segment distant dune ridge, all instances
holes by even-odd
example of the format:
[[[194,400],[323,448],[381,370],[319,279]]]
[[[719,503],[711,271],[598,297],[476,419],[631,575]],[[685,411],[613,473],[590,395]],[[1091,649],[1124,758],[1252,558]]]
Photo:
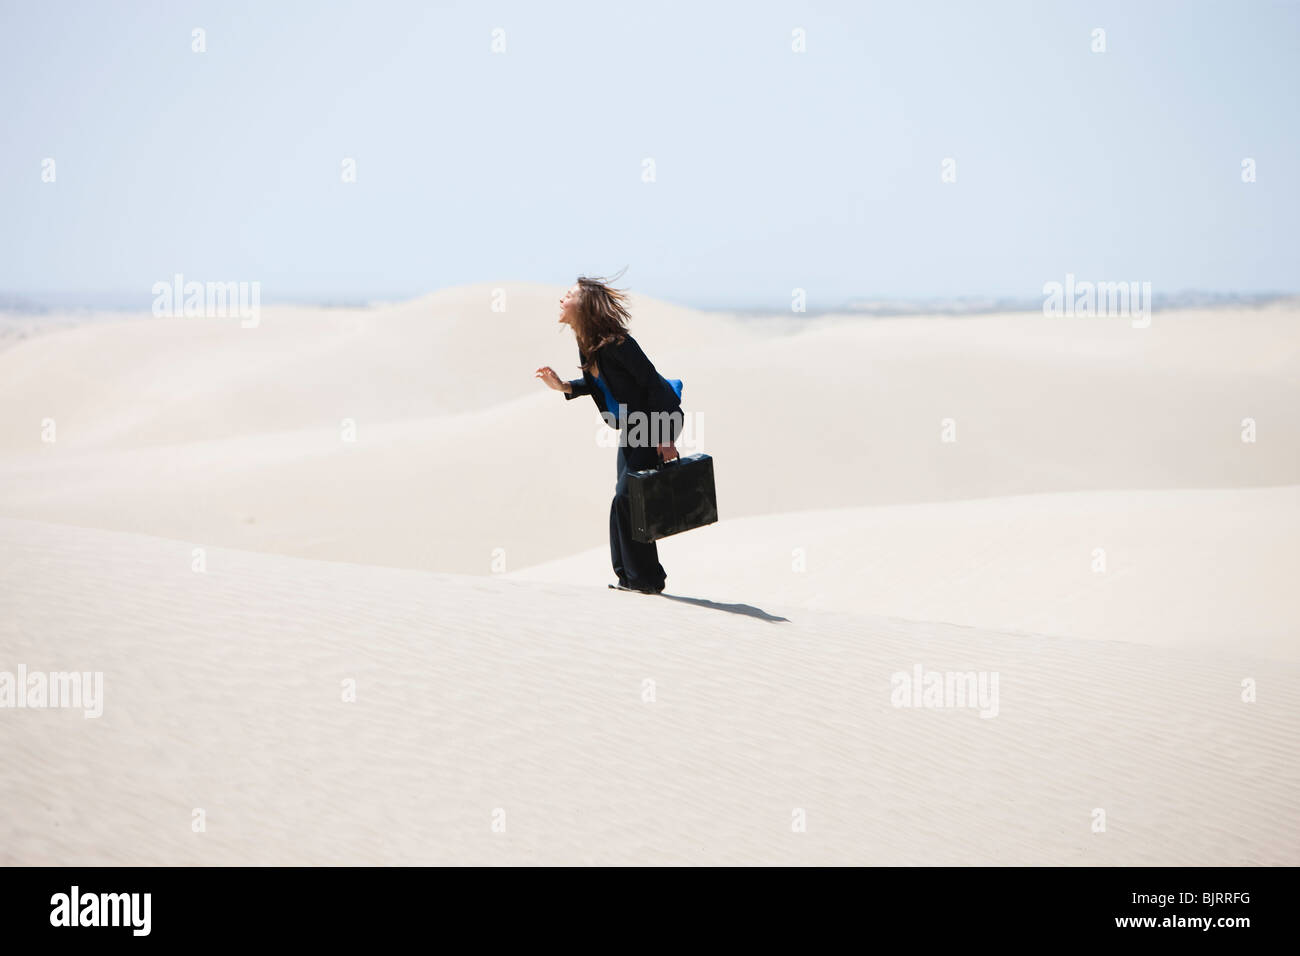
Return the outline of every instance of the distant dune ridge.
[[[615,461],[591,404],[566,402],[531,377],[539,364],[576,376],[573,336],[555,321],[559,287],[494,282],[370,308],[263,307],[256,329],[231,319],[141,317],[83,323],[42,315],[0,359],[0,670],[102,671],[104,715],[0,707],[0,745],[22,771],[0,776],[0,863],[871,863],[1300,864],[1300,591],[1300,307],[1293,301],[1155,313],[1149,329],[1115,318],[1046,318],[1039,313],[869,319],[853,315],[749,319],[633,297],[633,333],[665,376],[680,378],[697,448],[715,455],[720,523],[661,543],[669,598],[610,593],[606,528]],[[996,717],[947,700],[899,707],[897,674],[999,675]]]

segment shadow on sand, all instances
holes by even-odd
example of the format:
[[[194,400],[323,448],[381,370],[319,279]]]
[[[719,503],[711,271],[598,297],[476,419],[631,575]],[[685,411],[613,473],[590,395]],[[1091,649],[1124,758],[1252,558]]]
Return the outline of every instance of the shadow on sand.
[[[771,622],[789,622],[788,618],[769,614],[761,609],[747,604],[725,604],[703,599],[678,596],[665,593],[661,593],[659,596],[669,600],[725,611],[729,613],[744,615]]]

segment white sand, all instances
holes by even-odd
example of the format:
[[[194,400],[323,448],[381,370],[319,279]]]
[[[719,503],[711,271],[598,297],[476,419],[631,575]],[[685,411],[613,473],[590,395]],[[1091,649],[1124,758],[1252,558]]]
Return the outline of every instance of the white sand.
[[[1006,630],[1211,650],[1229,648],[1290,661],[1300,661],[1300,486],[1256,489],[1083,492],[805,512],[737,519],[660,543],[661,562],[700,593],[730,596],[750,595],[759,581],[764,599],[786,606],[877,614]],[[609,563],[608,547],[603,547],[513,573],[521,579],[578,582],[599,577]]]
[[[0,669],[104,671],[105,715],[1,709],[0,863],[703,862],[1300,864],[1297,749],[1300,725],[1300,308],[1161,314],[1143,331],[1122,320],[1026,317],[752,322],[637,299],[632,330],[664,373],[685,379],[687,411],[704,415],[702,449],[716,455],[722,523],[661,544],[673,599],[609,593],[605,529],[615,466],[590,401],[565,402],[530,377],[539,363],[573,375],[574,347],[553,316],[558,288],[508,284],[508,311],[491,312],[491,285],[452,290],[409,303],[363,310],[265,309],[256,330],[232,320],[142,319],[53,330],[0,352]],[[915,667],[1000,674],[999,712],[891,707],[890,675]],[[192,548],[206,548],[207,574],[192,572]],[[191,812],[207,810],[207,833],[191,833]],[[344,679],[358,680],[358,701],[340,701]],[[955,419],[957,442],[939,441],[944,417]],[[1245,417],[1256,419],[1258,442],[1240,441]],[[790,832],[795,808],[807,811],[807,833]],[[506,833],[490,830],[495,807],[506,809]],[[1092,833],[1093,809],[1107,811],[1106,833]],[[356,420],[356,442],[340,440],[343,418]],[[42,420],[56,422],[57,442],[41,442]],[[1258,701],[1241,701],[1244,679],[1256,681]]]

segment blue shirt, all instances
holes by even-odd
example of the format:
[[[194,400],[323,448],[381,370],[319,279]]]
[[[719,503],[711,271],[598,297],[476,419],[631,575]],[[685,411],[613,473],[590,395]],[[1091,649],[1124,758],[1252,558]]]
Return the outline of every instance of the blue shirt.
[[[617,423],[616,427],[621,424],[621,420],[619,404],[612,394],[608,386],[600,375],[595,375],[594,380],[603,393],[606,408],[610,415],[613,416]]]

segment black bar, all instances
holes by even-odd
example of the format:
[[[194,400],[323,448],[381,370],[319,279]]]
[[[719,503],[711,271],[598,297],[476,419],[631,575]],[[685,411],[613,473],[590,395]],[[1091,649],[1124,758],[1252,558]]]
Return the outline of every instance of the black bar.
[[[780,928],[807,940],[835,929],[861,941],[897,938],[904,944],[1109,940],[1164,946],[1212,941],[1216,946],[1267,939],[1292,927],[1294,872],[1289,869],[1163,868],[1076,868],[846,869],[790,873],[736,871],[703,879],[698,872],[596,875],[578,870],[563,875],[394,868],[9,868],[1,871],[0,921],[7,944],[23,940],[41,943],[156,940],[166,944],[265,941],[369,942],[406,936],[449,945],[463,930],[481,941],[503,929],[533,927],[539,939],[581,936],[597,925],[627,923],[625,933],[667,943],[688,923],[741,937],[765,938]],[[149,933],[138,935],[125,915],[119,926],[52,926],[59,893],[69,900],[76,885],[84,914],[88,894],[149,894]],[[1133,919],[1155,921],[1149,925],[1119,925]],[[142,916],[144,896],[137,909],[120,911]],[[1188,925],[1209,918],[1211,926]]]

